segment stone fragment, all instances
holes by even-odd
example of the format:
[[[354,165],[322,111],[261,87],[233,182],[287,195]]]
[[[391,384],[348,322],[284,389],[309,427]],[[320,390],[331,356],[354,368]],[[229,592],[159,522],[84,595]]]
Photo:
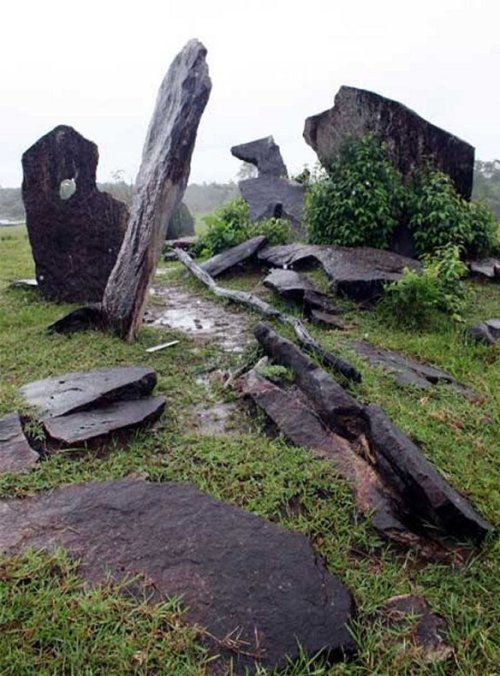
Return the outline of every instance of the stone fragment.
[[[471,273],[479,277],[490,279],[500,279],[500,258],[484,258],[486,259],[475,260],[467,262]]]
[[[257,167],[259,172],[259,176],[264,176],[287,177],[287,170],[281,155],[279,147],[275,142],[273,136],[269,136],[254,141],[231,147],[231,154],[242,161],[250,163]]]
[[[165,597],[179,597],[185,610],[184,620],[206,629],[211,638],[206,637],[216,658],[212,665],[225,674],[224,663],[233,656],[236,674],[255,673],[258,666],[270,670],[287,667],[287,659],[295,661],[302,650],[310,658],[321,650],[330,662],[354,653],[354,644],[346,625],[353,611],[353,599],[345,586],[327,571],[305,537],[275,525],[241,509],[218,501],[187,484],[156,484],[138,480],[121,480],[64,486],[32,498],[0,502],[0,551],[9,556],[30,548],[50,550],[61,546],[80,561],[80,574],[93,585],[142,575],[153,593],[151,601],[164,601]],[[230,650],[229,637],[233,639],[234,651]]]
[[[93,304],[87,306],[81,307],[63,316],[61,319],[57,320],[47,327],[47,331],[50,333],[71,334],[83,331],[94,330],[104,330],[107,326],[107,319],[100,304]]]
[[[0,474],[7,473],[19,473],[31,470],[35,465],[39,459],[39,455],[30,446],[25,436],[21,425],[21,421],[17,413],[12,413],[0,418]]]
[[[303,305],[305,314],[309,316],[313,310],[317,309],[334,314],[340,310],[334,306],[327,295],[315,287],[315,286],[307,277],[292,270],[275,268],[269,274],[263,281],[264,286],[271,289],[284,298],[294,301]]]
[[[280,267],[301,266],[309,266],[316,263],[322,265],[328,278],[337,292],[355,300],[372,300],[383,294],[383,288],[385,283],[399,279],[405,268],[420,270],[422,265],[416,260],[388,251],[366,247],[353,248],[330,246],[290,244],[264,248],[258,255],[259,260],[266,264]]]
[[[50,300],[74,302],[99,302],[102,298],[105,286],[116,259],[127,226],[128,210],[125,204],[98,190],[96,183],[96,169],[98,161],[98,147],[69,126],[58,126],[40,139],[23,154],[22,161],[24,175],[22,189],[28,232],[36,267],[36,277],[41,293]],[[75,190],[73,194],[64,193],[65,184],[71,184]]]
[[[184,202],[181,202],[173,214],[168,224],[166,232],[166,240],[177,240],[181,238],[195,236],[195,221],[187,206]]]
[[[433,125],[402,104],[369,91],[352,87],[342,86],[335,97],[334,107],[317,115],[307,118],[305,122],[304,135],[305,140],[316,152],[322,164],[326,166],[337,157],[340,149],[347,139],[373,133],[387,144],[390,159],[408,182],[416,169],[425,167],[429,161],[437,168],[451,177],[458,192],[466,199],[470,199],[472,190],[474,161],[474,148],[455,136]]]
[[[38,284],[36,279],[20,279],[14,281],[10,283],[9,288],[18,289],[29,290],[38,288]]]
[[[251,221],[257,221],[272,217],[283,218],[290,221],[294,230],[298,234],[303,234],[302,221],[304,202],[304,186],[298,182],[273,176],[260,176],[256,178],[241,181],[238,185],[243,197],[249,205],[249,216]]]
[[[375,405],[371,405],[364,408],[369,428],[368,435],[371,451],[374,455],[379,473],[399,494],[410,508],[423,522],[432,523],[443,529],[444,533],[451,534],[456,538],[466,538],[480,542],[493,527],[475,511],[468,501],[456,492],[435,469],[424,456],[419,448],[409,439],[390,421],[381,408]]]
[[[50,418],[45,421],[44,427],[51,439],[59,442],[64,446],[88,442],[118,430],[122,431],[129,430],[155,422],[162,415],[166,403],[164,397],[149,397],[124,401],[120,401],[103,405],[98,408]]]
[[[127,231],[115,265],[108,280],[103,299],[103,306],[110,326],[124,339],[133,340],[141,326],[148,291],[165,238],[167,226],[176,208],[181,201],[189,178],[191,157],[193,152],[199,123],[209,97],[211,86],[206,59],[206,49],[198,40],[191,40],[175,58],[161,85],[145,142],[141,166],[136,180],[134,196]]]
[[[212,277],[217,277],[230,269],[242,263],[255,258],[258,251],[267,244],[267,240],[265,236],[256,236],[242,243],[224,251],[212,257],[205,262],[200,267]]]
[[[496,344],[500,339],[500,319],[490,319],[468,329],[467,334],[470,338],[477,342],[481,342],[490,345]]]
[[[36,408],[44,421],[57,416],[62,416],[124,400],[137,399],[149,395],[156,384],[156,372],[152,369],[141,367],[117,367],[113,368],[71,373],[55,378],[50,378],[33,382],[22,387],[20,391],[27,403]]]

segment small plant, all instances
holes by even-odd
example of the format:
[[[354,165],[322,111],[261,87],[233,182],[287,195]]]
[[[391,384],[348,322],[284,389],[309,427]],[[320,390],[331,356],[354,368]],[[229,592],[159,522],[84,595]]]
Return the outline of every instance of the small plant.
[[[339,157],[328,168],[327,172],[318,175],[310,185],[306,194],[304,219],[310,242],[317,244],[334,244],[346,246],[371,246],[384,249],[389,246],[391,236],[400,219],[403,197],[403,189],[400,175],[389,160],[386,147],[372,134],[368,134],[363,137],[349,140],[341,150]]]
[[[406,269],[400,279],[385,286],[385,296],[378,307],[387,321],[395,325],[411,328],[423,328],[432,324],[441,316],[446,315],[457,321],[461,321],[466,302],[466,292],[461,280],[467,269],[460,257],[460,248],[456,245],[449,245],[436,251],[435,255],[424,255],[422,272]]]
[[[273,365],[263,366],[258,369],[258,372],[263,376],[269,380],[276,383],[289,382],[293,382],[295,378],[293,372],[289,369],[285,367],[278,364],[271,364]]]
[[[226,249],[237,245],[250,238],[260,235],[265,235],[271,245],[282,244],[287,241],[289,233],[289,223],[284,219],[273,218],[265,219],[255,222],[250,221],[247,201],[242,198],[237,198],[225,204],[213,213],[205,217],[204,220],[208,227],[206,233],[200,237],[195,249],[195,254],[203,256],[211,256],[219,253]]]

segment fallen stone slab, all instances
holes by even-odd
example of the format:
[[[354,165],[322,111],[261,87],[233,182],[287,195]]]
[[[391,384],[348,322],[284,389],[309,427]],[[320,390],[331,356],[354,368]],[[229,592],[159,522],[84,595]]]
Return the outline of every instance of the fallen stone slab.
[[[297,302],[303,305],[306,316],[310,316],[314,310],[318,310],[332,314],[340,312],[338,308],[332,304],[330,298],[316,287],[308,278],[292,270],[284,269],[273,269],[270,273],[263,281],[264,286],[271,289],[284,298]]]
[[[264,248],[258,255],[259,260],[265,264],[280,267],[306,267],[316,264],[321,264],[325,272],[336,292],[358,301],[375,299],[383,294],[383,288],[386,283],[400,279],[404,269],[420,270],[422,266],[418,261],[393,252],[366,247],[349,248],[344,247],[294,244]]]
[[[346,330],[346,325],[339,321],[338,317],[334,314],[328,312],[324,312],[319,310],[312,310],[310,314],[310,318],[312,322],[321,326],[328,328],[339,330]]]
[[[467,262],[471,273],[476,276],[492,280],[496,279],[500,279],[500,258],[486,258],[484,259],[476,260]]]
[[[20,289],[29,290],[38,288],[38,283],[36,279],[20,279],[14,281],[9,284],[9,288],[16,289]]]
[[[99,190],[96,184],[96,172],[98,161],[98,147],[69,126],[60,125],[41,138],[22,155],[23,176],[22,195],[26,213],[26,222],[36,268],[36,277],[42,295],[50,300],[74,302],[99,302],[116,259],[127,227],[128,209],[124,203]],[[63,192],[69,185],[74,191],[73,195]]]
[[[21,423],[20,416],[16,413],[12,413],[0,418],[0,474],[7,473],[19,473],[30,471],[39,460],[39,455],[30,446],[24,434]]]
[[[471,390],[457,381],[445,371],[409,358],[396,351],[376,347],[365,341],[350,341],[348,345],[357,354],[365,359],[371,364],[381,368],[389,373],[398,384],[404,386],[408,385],[426,389],[440,383],[445,383],[455,390],[471,399],[476,399],[477,395]]]
[[[493,527],[475,511],[469,502],[447,483],[424,456],[419,448],[392,423],[379,406],[371,405],[364,408],[369,425],[368,436],[371,451],[374,455],[378,471],[383,477],[399,494],[411,509],[422,521],[434,524],[442,529],[446,534],[473,540],[481,541]]]
[[[89,442],[118,430],[122,431],[135,429],[155,422],[161,415],[165,409],[166,401],[163,397],[147,397],[147,398],[124,401],[118,401],[98,408],[50,418],[44,422],[45,429],[50,438],[58,442],[63,446]]]
[[[347,588],[327,570],[304,536],[279,527],[241,509],[218,501],[189,485],[176,483],[156,484],[138,480],[121,480],[64,486],[32,498],[0,502],[0,551],[9,556],[31,548],[47,550],[62,547],[81,562],[80,574],[93,585],[143,575],[154,594],[152,601],[163,601],[165,597],[179,597],[186,610],[184,620],[204,628],[212,651],[226,660],[234,656],[236,673],[255,672],[258,665],[268,669],[282,668],[299,657],[299,645],[310,658],[321,650],[332,661],[354,653],[354,644],[346,625],[353,613],[353,600]],[[228,649],[228,637],[234,640],[234,653]]]
[[[252,164],[257,167],[260,176],[264,176],[287,177],[287,170],[282,157],[279,146],[276,144],[272,136],[268,136],[254,141],[234,146],[231,149],[231,154],[235,157],[245,162]]]
[[[212,257],[200,266],[206,272],[213,277],[217,277],[230,269],[244,262],[254,259],[258,251],[267,244],[267,240],[265,236],[256,236],[242,243],[224,251]]]
[[[265,218],[276,217],[288,219],[291,223],[297,234],[303,234],[302,221],[304,205],[304,196],[305,190],[303,185],[294,181],[273,176],[260,176],[254,179],[250,179],[239,182],[238,186],[243,197],[249,206],[249,216],[251,221],[258,221]]]
[[[341,148],[348,139],[373,133],[382,141],[386,143],[389,156],[393,164],[398,168],[406,183],[417,169],[425,168],[430,161],[434,167],[449,175],[458,191],[468,201],[472,192],[475,149],[469,144],[428,122],[404,105],[369,91],[352,87],[342,86],[336,95],[333,108],[305,120],[304,139],[315,150],[323,166],[328,166],[338,155]]]
[[[55,378],[50,378],[29,383],[21,388],[20,392],[26,402],[37,409],[41,418],[44,422],[51,418],[62,416],[124,400],[137,399],[148,396],[156,385],[156,374],[153,369],[141,367],[117,367],[109,369],[100,369],[66,374]]]
[[[495,345],[500,339],[500,319],[489,319],[475,326],[471,327],[467,330],[467,335],[475,341],[484,343],[488,345]]]

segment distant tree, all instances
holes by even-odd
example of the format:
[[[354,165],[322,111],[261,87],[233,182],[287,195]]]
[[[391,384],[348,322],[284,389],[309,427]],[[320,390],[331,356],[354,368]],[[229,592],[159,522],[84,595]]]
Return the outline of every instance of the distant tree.
[[[242,162],[237,174],[237,180],[245,180],[255,178],[258,174],[258,170],[256,166],[250,163],[246,162]]]
[[[475,162],[474,173],[474,181],[473,198],[486,204],[493,212],[498,220],[500,220],[500,160],[486,161],[478,161]]]

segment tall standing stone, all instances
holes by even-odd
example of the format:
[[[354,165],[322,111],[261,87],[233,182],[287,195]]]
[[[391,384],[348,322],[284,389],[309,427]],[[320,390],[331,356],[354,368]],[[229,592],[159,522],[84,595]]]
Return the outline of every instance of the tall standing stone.
[[[200,119],[208,100],[211,89],[211,83],[205,58],[207,50],[198,40],[191,40],[175,58],[160,87],[155,108],[144,145],[142,161],[136,183],[128,228],[115,266],[108,281],[104,295],[103,308],[110,326],[123,338],[130,340],[134,338],[141,324],[147,292],[165,238],[167,226],[176,208],[182,199],[189,178],[190,164]]]
[[[333,108],[305,119],[304,139],[316,152],[323,165],[327,166],[337,155],[345,140],[351,137],[359,137],[370,132],[374,133],[387,144],[389,155],[392,162],[400,171],[406,181],[415,170],[430,161],[434,167],[449,175],[453,181],[458,192],[466,199],[470,199],[472,190],[475,149],[466,142],[428,122],[413,111],[399,103],[366,90],[342,86],[336,96]]]
[[[43,295],[50,300],[76,302],[101,300],[110,273],[115,263],[127,226],[128,210],[125,204],[98,190],[96,184],[96,171],[98,160],[98,147],[71,127],[61,125],[42,137],[23,154],[22,163],[24,176],[22,190],[28,232],[35,262],[38,285]]]

